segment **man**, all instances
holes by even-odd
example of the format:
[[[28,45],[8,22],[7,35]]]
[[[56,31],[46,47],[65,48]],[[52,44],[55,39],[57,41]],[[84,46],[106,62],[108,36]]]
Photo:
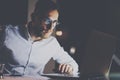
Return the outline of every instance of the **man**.
[[[1,33],[0,54],[0,61],[1,63],[5,63],[5,71],[10,74],[13,75],[30,75],[28,76],[41,75],[43,72],[44,68],[48,61],[52,58],[58,62],[59,64],[58,70],[62,73],[66,73],[70,74],[78,72],[78,66],[74,59],[73,58],[69,56],[67,52],[65,52],[56,39],[52,34],[56,25],[58,24],[58,20],[59,14],[56,4],[54,3],[50,0],[38,0],[38,1],[35,6],[35,9],[31,16],[32,17],[32,21],[25,27],[18,26],[14,26],[10,25],[4,26],[4,29],[2,29]]]

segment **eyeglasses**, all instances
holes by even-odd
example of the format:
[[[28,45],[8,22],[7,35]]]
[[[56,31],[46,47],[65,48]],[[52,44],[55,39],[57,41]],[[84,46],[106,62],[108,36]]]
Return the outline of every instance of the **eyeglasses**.
[[[54,28],[60,24],[58,20],[54,20],[53,22],[50,18],[46,18],[43,20],[45,24],[47,29],[50,29],[52,27]],[[52,25],[53,23],[53,26]]]

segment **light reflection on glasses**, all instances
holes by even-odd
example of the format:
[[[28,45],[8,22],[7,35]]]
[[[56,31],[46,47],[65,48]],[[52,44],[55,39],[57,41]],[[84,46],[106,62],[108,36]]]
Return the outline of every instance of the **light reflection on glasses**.
[[[48,30],[49,28],[50,30],[52,23],[54,26],[54,28],[60,24],[58,21],[59,20],[55,20],[53,21],[49,18],[47,18],[43,20]]]

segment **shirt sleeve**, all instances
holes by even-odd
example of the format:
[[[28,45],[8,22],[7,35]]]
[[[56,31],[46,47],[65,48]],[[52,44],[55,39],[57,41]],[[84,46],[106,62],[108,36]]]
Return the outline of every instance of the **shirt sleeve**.
[[[68,64],[72,66],[73,68],[73,73],[77,73],[78,71],[78,65],[74,59],[62,48],[64,47],[61,47],[56,38],[55,40],[55,44],[56,52],[54,56],[53,55],[53,59],[57,61],[57,62],[61,64],[61,63],[64,64]]]

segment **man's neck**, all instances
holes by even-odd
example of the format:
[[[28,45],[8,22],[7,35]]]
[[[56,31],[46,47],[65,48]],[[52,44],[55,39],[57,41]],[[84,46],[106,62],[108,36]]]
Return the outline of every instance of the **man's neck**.
[[[39,41],[43,39],[40,37],[36,37],[38,36],[31,35],[32,40],[35,41]]]

